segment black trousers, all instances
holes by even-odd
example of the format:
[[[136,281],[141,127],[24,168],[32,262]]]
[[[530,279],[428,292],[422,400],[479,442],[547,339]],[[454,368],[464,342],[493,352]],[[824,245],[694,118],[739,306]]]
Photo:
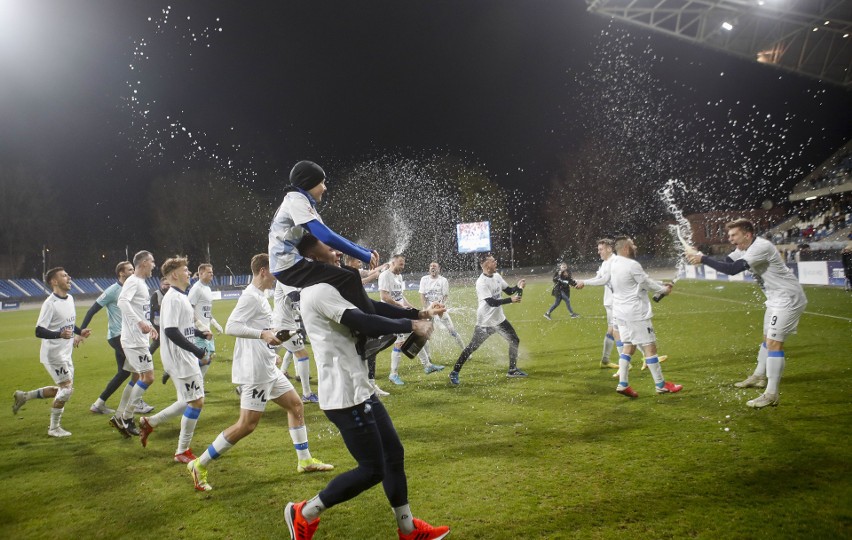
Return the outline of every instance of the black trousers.
[[[353,268],[335,266],[321,262],[308,260],[303,258],[291,267],[287,269],[274,274],[277,279],[285,285],[293,287],[303,288],[320,283],[326,283],[332,285],[340,292],[341,296],[365,313],[375,314],[375,310],[370,299],[365,290],[359,272]]]
[[[509,370],[516,368],[519,343],[519,338],[516,332],[508,320],[505,320],[497,326],[482,327],[484,326],[475,326],[473,335],[469,344],[462,352],[453,369],[454,371],[459,372],[465,363],[474,352],[492,335],[496,333],[500,335],[509,342]]]
[[[381,482],[388,500],[393,508],[407,504],[407,480],[404,469],[404,450],[389,415],[381,402],[374,395],[366,401],[354,407],[344,409],[324,410],[325,414],[338,428],[349,452],[356,459],[357,467],[341,474],[330,481],[319,495],[324,505],[328,508],[351,499]]]
[[[116,336],[108,340],[109,345],[114,349],[115,357],[117,364],[117,371],[113,378],[108,383],[106,387],[99,397],[105,401],[125,382],[130,375],[128,371],[124,370],[124,366],[126,358],[120,342],[120,336]]]

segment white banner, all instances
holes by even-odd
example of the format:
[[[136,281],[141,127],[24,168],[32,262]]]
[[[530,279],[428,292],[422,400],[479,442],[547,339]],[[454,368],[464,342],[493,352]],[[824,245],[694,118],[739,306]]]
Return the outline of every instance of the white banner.
[[[827,285],[829,284],[828,267],[825,261],[813,261],[809,262],[798,262],[799,278],[800,283],[806,284]]]

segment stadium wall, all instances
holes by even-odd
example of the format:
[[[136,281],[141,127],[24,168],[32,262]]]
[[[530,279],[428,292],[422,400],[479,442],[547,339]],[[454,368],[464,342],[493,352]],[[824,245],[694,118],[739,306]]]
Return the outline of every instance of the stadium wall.
[[[797,277],[800,283],[812,285],[826,285],[843,286],[845,282],[844,270],[841,261],[811,261],[788,264],[788,266]],[[691,279],[730,281],[754,281],[752,274],[747,272],[733,276],[718,273],[712,268],[702,265],[696,266],[687,266],[685,274],[680,277]]]

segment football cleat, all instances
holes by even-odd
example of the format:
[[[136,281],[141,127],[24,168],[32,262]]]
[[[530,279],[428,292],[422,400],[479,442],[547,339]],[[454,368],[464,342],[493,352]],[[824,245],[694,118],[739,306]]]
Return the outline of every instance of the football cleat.
[[[166,384],[169,379],[170,379],[170,375],[168,372],[164,372],[162,376],[162,384]]]
[[[56,427],[48,430],[48,435],[52,437],[61,438],[68,437],[72,435],[72,433],[67,431],[60,426]]]
[[[127,431],[126,425],[123,419],[115,415],[113,415],[109,420],[110,425],[114,427],[124,438],[129,438],[132,436]]]
[[[430,363],[425,366],[424,367],[424,372],[425,374],[429,374],[443,370],[446,367],[443,365],[439,365]]]
[[[131,436],[139,436],[140,432],[138,428],[135,423],[134,418],[124,419],[125,427],[126,432]]]
[[[758,388],[765,388],[767,384],[767,376],[751,375],[747,379],[733,384],[738,388],[749,388],[753,387]]]
[[[312,472],[318,472],[329,471],[334,469],[333,465],[322,463],[318,458],[311,458],[309,459],[299,460],[297,468],[297,473]]]
[[[174,455],[174,461],[180,463],[187,464],[198,458],[192,453],[191,449],[188,449],[182,453]]]
[[[146,417],[141,417],[139,424],[140,437],[140,441],[143,447],[146,447],[147,445],[148,436],[154,431],[154,427],[149,423],[149,419]]]
[[[662,387],[655,386],[656,393],[660,394],[669,393],[676,393],[682,390],[683,386],[667,381],[665,381]]]
[[[638,393],[629,386],[624,387],[619,385],[616,390],[620,394],[630,398],[637,398],[639,397]]]
[[[617,371],[611,376],[614,378],[618,378],[619,376],[619,372]],[[632,370],[632,363],[629,363],[628,366],[628,371]],[[616,370],[617,369],[620,368],[619,367],[617,363],[615,365]]]
[[[619,367],[617,363],[615,363],[607,361],[608,362],[601,361],[600,364],[600,368],[604,369],[608,368],[613,369],[619,369]]]
[[[312,393],[306,396],[302,394],[301,399],[302,403],[318,403],[319,401],[317,394],[312,392]]]
[[[405,534],[400,530],[398,528],[398,536],[400,540],[440,540],[444,538],[449,534],[450,530],[448,526],[441,526],[435,527],[422,520],[417,518],[413,518],[413,522],[415,527],[411,533]]]
[[[135,412],[139,414],[147,414],[153,411],[155,407],[148,404],[144,401],[140,400],[135,409]]]
[[[13,395],[14,402],[12,406],[13,415],[16,415],[20,409],[27,401],[27,396],[25,392],[21,391],[15,391]]]
[[[666,361],[668,357],[667,355],[659,355],[657,360],[661,363]],[[646,359],[644,357],[643,360],[642,366],[640,370],[645,370],[647,367]]]
[[[313,537],[320,522],[320,517],[309,523],[304,517],[301,512],[307,501],[303,501],[299,503],[288,502],[284,509],[285,520],[292,540],[311,540]]]
[[[551,315],[548,313],[546,313],[542,316],[548,320],[552,320]]]
[[[580,315],[576,313],[572,313],[570,317],[573,319],[576,318],[580,318]]]
[[[388,378],[393,384],[398,385],[403,385],[405,384],[398,374],[390,374]]]
[[[193,479],[195,489],[199,491],[209,491],[213,489],[207,482],[207,476],[208,472],[206,468],[200,463],[200,459],[194,459],[187,464],[187,468]]]
[[[763,393],[758,397],[754,399],[747,402],[747,406],[757,409],[763,408],[769,406],[777,406],[780,402],[778,394]]]
[[[451,371],[449,375],[449,381],[451,385],[457,386],[460,384],[459,379],[459,372],[455,371]]]
[[[390,393],[383,390],[374,382],[372,382],[372,388],[375,394],[380,397],[388,396],[391,394]]]
[[[514,369],[510,369],[507,373],[507,378],[521,378],[528,377],[528,374],[517,368],[512,368]]]
[[[103,405],[92,404],[90,408],[91,412],[96,414],[113,415],[116,411]]]

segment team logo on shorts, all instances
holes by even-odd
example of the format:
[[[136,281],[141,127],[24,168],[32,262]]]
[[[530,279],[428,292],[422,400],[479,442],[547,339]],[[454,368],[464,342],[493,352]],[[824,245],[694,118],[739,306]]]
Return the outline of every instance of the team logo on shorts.
[[[185,386],[187,392],[194,391],[200,391],[201,389],[197,383],[194,379],[191,383],[186,383]]]
[[[263,403],[267,402],[266,395],[265,396],[266,391],[264,390],[258,390],[256,389],[252,391],[252,399],[258,399]]]
[[[61,375],[67,375],[69,374],[68,370],[64,367],[60,367],[59,369],[55,368],[54,370],[56,374],[56,375],[60,376]]]

